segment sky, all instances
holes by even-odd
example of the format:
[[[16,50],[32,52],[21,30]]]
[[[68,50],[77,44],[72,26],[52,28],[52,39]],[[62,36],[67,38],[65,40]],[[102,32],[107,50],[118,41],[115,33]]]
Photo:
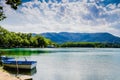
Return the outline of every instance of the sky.
[[[31,33],[35,33],[54,32],[73,32],[86,33],[90,33],[107,32],[117,36],[120,36],[120,0],[22,0],[22,4],[20,5],[16,11],[11,9],[10,6],[4,4],[4,0],[0,2],[4,7],[4,11],[7,17],[5,20],[1,21],[0,20],[0,25],[10,31],[18,32]]]

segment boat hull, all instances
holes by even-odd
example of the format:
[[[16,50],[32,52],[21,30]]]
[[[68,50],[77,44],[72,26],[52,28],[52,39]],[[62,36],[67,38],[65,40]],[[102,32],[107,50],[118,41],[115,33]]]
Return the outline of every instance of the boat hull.
[[[19,64],[19,61],[17,65],[17,61],[16,64],[5,62],[3,64],[4,67],[12,68],[25,69],[32,69],[36,67],[36,62],[29,64]],[[10,61],[9,60],[9,62],[10,62]]]

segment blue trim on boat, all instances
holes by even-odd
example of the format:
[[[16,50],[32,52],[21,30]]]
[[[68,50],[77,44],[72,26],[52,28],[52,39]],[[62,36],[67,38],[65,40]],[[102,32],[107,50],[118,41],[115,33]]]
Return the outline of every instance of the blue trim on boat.
[[[16,64],[16,63],[20,65],[25,65],[23,64],[27,65],[30,65],[38,62],[36,61],[5,61],[2,63],[7,64]]]
[[[0,56],[0,62],[9,61],[10,61],[15,59],[12,57]]]

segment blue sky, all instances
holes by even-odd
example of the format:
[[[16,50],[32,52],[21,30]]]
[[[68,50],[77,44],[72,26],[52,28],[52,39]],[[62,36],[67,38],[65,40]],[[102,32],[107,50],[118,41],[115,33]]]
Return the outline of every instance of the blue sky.
[[[20,6],[19,7],[17,11],[12,10],[9,6],[5,5],[4,2],[3,2],[5,13],[7,16],[7,18],[1,22],[0,21],[0,25],[7,29],[11,31],[18,32],[32,32],[36,33],[51,32],[78,32],[83,33],[83,32],[87,33],[100,32],[108,32],[115,35],[120,36],[120,0],[22,0],[22,5]]]

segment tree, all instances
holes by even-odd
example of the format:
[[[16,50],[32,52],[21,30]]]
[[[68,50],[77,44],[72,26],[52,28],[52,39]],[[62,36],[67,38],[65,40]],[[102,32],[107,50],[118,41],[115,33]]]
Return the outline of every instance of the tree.
[[[21,0],[5,0],[5,2],[8,6],[9,4],[11,8],[15,10],[16,10],[19,5],[21,4]],[[2,4],[2,0],[0,0],[0,17],[0,21],[6,18],[5,14],[4,13],[4,9],[2,5],[1,4]]]
[[[0,6],[0,21],[6,18],[5,14],[3,12],[3,8],[4,7]]]
[[[28,33],[19,33],[11,32],[1,27],[0,28],[0,48],[14,48],[18,47],[16,48],[20,47],[24,48],[22,47],[48,47],[46,46],[50,45],[54,43],[52,41],[41,36],[40,35],[32,36],[32,34],[30,33],[26,34]]]

